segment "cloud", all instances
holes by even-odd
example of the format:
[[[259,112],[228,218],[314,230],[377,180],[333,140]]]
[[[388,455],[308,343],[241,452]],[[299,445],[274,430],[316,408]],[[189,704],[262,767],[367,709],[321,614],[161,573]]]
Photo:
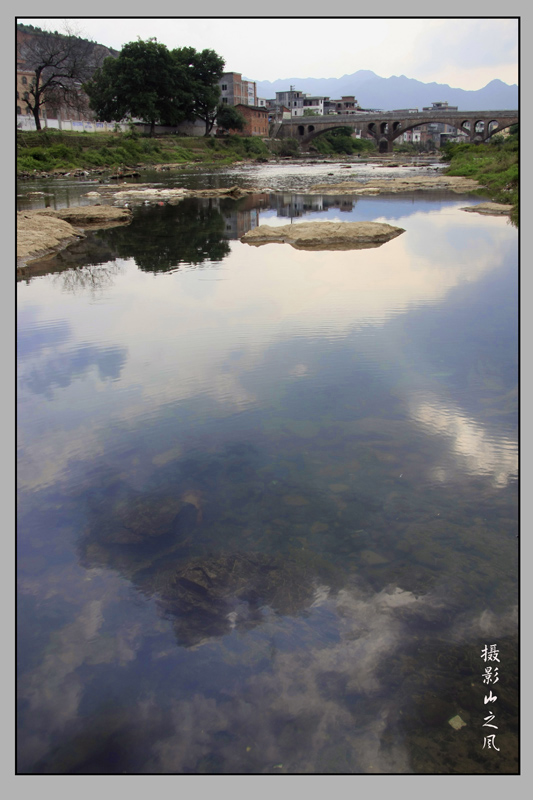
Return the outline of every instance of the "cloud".
[[[296,643],[313,642],[273,652],[270,667],[250,676],[235,692],[228,690],[226,698],[207,697],[199,692],[190,698],[169,701],[173,733],[153,743],[145,771],[182,773],[195,770],[204,759],[228,772],[271,772],[276,765],[285,772],[301,774],[334,771],[349,773],[405,774],[412,771],[409,751],[402,737],[395,736],[390,747],[383,747],[385,733],[400,723],[401,704],[387,685],[389,673],[403,670],[400,658],[415,629],[419,632],[418,646],[425,640],[420,634],[420,623],[430,621],[432,627],[449,618],[450,605],[440,593],[417,596],[396,586],[372,594],[353,584],[332,598],[323,590],[321,599],[309,612],[290,623],[265,617],[264,634],[274,642],[287,624]],[[516,633],[516,619],[512,610],[494,619],[489,611],[465,619],[455,631],[453,621],[447,632],[440,630],[445,650],[446,640],[468,645],[473,637],[498,630]],[[336,639],[330,635],[327,646],[320,639],[322,619],[335,629]]]
[[[471,20],[436,20],[418,33],[413,41],[407,64],[407,75],[426,82],[434,81],[465,89],[480,89],[496,77],[507,83],[516,83],[518,79],[518,21],[513,19]]]
[[[478,422],[452,403],[446,403],[441,399],[426,392],[421,398],[414,392],[409,401],[411,417],[432,436],[436,435],[445,438],[449,443],[448,453],[453,457],[453,464],[450,470],[442,466],[435,467],[432,478],[438,482],[445,481],[450,477],[457,478],[457,471],[461,470],[474,475],[488,476],[496,487],[505,487],[512,478],[516,479],[518,467],[518,453],[516,440],[487,430]]]
[[[79,710],[87,685],[80,671],[83,666],[112,663],[122,667],[135,658],[139,643],[140,625],[127,623],[112,636],[102,634],[105,609],[114,601],[122,586],[119,578],[107,576],[104,583],[97,581],[91,584],[91,577],[99,575],[97,570],[87,571],[81,581],[78,570],[70,572],[61,569],[61,584],[55,583],[58,579],[53,570],[48,572],[48,589],[44,593],[42,585],[34,585],[30,579],[21,579],[19,587],[20,591],[42,594],[41,599],[60,594],[64,603],[72,591],[72,580],[76,585],[76,600],[82,604],[71,621],[51,633],[49,645],[37,667],[18,677],[19,699],[24,705],[18,722],[24,723],[24,735],[20,737],[19,767],[23,772],[47,753],[54,738],[66,734],[78,720]]]

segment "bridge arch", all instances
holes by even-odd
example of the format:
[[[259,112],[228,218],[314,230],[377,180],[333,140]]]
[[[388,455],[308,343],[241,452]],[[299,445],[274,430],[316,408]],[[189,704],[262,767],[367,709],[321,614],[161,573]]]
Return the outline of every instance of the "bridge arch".
[[[489,123],[489,136],[486,138],[489,138],[501,132],[510,128],[513,123],[509,123],[507,122],[501,123],[497,120],[494,120],[496,127],[490,128],[491,123]]]
[[[316,129],[314,124],[310,124],[306,126],[302,125],[298,125],[298,135],[303,138],[304,136],[306,142],[310,141],[326,133],[330,133],[332,131],[350,127],[350,126],[345,123],[333,124],[325,128],[320,128]]]

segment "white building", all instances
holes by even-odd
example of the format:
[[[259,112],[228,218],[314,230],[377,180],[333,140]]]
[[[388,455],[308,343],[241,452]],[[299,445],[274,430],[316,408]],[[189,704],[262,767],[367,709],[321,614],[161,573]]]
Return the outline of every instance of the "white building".
[[[324,115],[324,104],[329,98],[321,96],[314,96],[306,94],[303,99],[303,112],[307,111],[312,111],[320,115]]]

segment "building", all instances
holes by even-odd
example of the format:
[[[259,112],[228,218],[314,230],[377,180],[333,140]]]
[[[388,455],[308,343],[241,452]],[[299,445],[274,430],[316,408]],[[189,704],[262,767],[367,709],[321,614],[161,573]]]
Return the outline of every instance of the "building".
[[[453,126],[443,123],[432,122],[420,127],[423,134],[423,140],[427,141],[431,140],[436,146],[440,146],[446,139],[451,139],[457,137],[458,133],[457,129]],[[458,106],[449,106],[448,101],[433,102],[431,106],[427,107],[423,107],[423,111],[449,110],[453,112],[458,111]]]
[[[281,106],[285,106],[290,109],[292,117],[300,116],[304,116],[305,112],[313,112],[320,115],[331,114],[349,114],[356,113],[361,110],[354,96],[344,96],[337,100],[330,100],[330,97],[306,94],[291,87],[290,91],[276,92],[276,100],[266,100],[269,107],[273,109],[278,110]]]
[[[228,72],[223,74],[221,78],[218,82],[221,90],[221,102],[233,106],[241,105],[257,106],[257,95],[256,82],[243,79],[241,73],[232,72]]]
[[[359,105],[354,96],[343,96],[339,99],[335,100],[336,99],[331,100],[328,98],[324,98],[325,101],[324,106],[324,113],[329,114],[351,114],[356,113],[361,110]]]
[[[321,96],[314,96],[306,94],[303,99],[303,111],[311,111],[315,113],[320,115],[324,115],[324,104],[329,98]]]
[[[303,116],[304,106],[304,97],[303,92],[294,90],[292,86],[289,91],[280,92],[276,92],[276,98],[274,102],[275,107],[278,108],[282,106],[289,108],[291,112],[291,116]]]
[[[229,133],[239,133],[244,136],[260,136],[266,139],[269,135],[269,112],[266,107],[254,106],[243,104],[237,104],[236,108],[246,120],[246,124],[242,132],[235,130],[230,130]]]
[[[31,110],[26,105],[25,101],[28,96],[28,91],[34,74],[23,69],[17,66],[16,87],[16,98],[17,116],[33,116]]]

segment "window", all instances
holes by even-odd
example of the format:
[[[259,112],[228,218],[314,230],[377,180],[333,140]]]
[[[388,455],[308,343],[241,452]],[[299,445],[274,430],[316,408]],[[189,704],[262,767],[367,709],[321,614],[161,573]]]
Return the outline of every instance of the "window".
[[[228,102],[228,100],[225,96],[223,99],[222,97],[222,102],[227,104]]]
[[[25,85],[27,84],[27,79],[24,75],[22,78],[22,84]]]
[[[227,84],[222,84],[222,87],[221,85],[222,90],[226,91],[228,87]]]

